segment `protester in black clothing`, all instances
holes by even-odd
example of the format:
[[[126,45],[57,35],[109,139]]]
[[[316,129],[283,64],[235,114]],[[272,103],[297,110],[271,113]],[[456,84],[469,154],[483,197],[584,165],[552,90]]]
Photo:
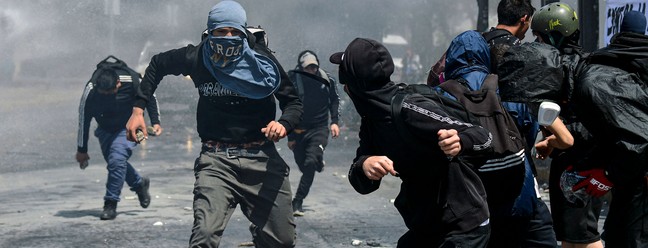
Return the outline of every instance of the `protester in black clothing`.
[[[142,107],[150,98],[163,77],[170,74],[191,76],[200,96],[197,109],[197,130],[202,142],[202,150],[194,165],[195,182],[194,189],[194,221],[189,247],[217,247],[228,221],[237,206],[241,204],[241,212],[251,221],[250,229],[256,247],[294,247],[296,235],[291,203],[292,197],[289,179],[289,167],[277,152],[274,143],[283,138],[299,124],[302,112],[302,105],[287,75],[263,42],[257,42],[254,36],[246,30],[246,13],[242,6],[234,1],[221,1],[212,8],[208,17],[208,35],[198,46],[190,45],[155,55],[151,60],[140,88],[140,95],[128,124],[129,139],[133,139],[136,130],[143,127]],[[275,96],[283,113],[275,122],[276,108]]]
[[[648,223],[648,182],[646,178],[648,159],[648,137],[646,121],[648,117],[648,93],[645,86],[648,81],[648,67],[643,61],[648,60],[648,36],[623,31],[614,37],[609,47],[595,51],[581,60],[573,60],[574,56],[567,54],[563,50],[572,48],[559,46],[560,37],[546,35],[540,38],[555,46],[535,43],[524,44],[507,50],[500,65],[500,93],[502,97],[512,101],[529,101],[536,102],[548,100],[569,104],[582,124],[590,133],[594,147],[588,156],[581,158],[577,164],[572,164],[570,172],[576,173],[583,178],[575,186],[566,188],[575,192],[582,190],[593,197],[599,197],[611,190],[612,194],[609,210],[601,237],[607,247],[647,247],[648,229],[644,223]],[[568,23],[560,21],[563,26],[554,28],[564,29]],[[577,27],[578,20],[572,25]]]
[[[570,166],[579,165],[588,157],[593,147],[592,137],[573,111],[573,106],[562,101],[558,101],[562,110],[560,115],[574,140],[574,146],[561,150],[553,150],[555,144],[550,146],[549,140],[538,143],[536,147],[540,157],[547,157],[549,151],[554,151],[550,154],[552,158],[549,176],[549,181],[551,213],[557,240],[561,241],[563,247],[588,247],[592,248],[603,247],[598,229],[598,222],[602,204],[601,200],[597,198],[584,199],[583,205],[578,205],[568,202],[563,193],[560,186],[561,176]],[[550,44],[559,50],[561,54],[575,65],[584,55],[581,48],[578,44],[579,34],[579,24],[574,11],[569,5],[562,3],[552,3],[542,7],[535,16],[531,26],[533,34],[537,37],[536,41]],[[562,23],[560,27],[551,28],[550,20]],[[554,135],[550,132],[542,130],[548,135]]]
[[[490,133],[482,127],[460,121],[448,115],[443,106],[418,94],[408,96],[404,99],[401,115],[405,123],[405,128],[422,141],[405,140],[396,129],[396,124],[391,119],[391,99],[405,84],[396,84],[390,80],[394,67],[391,55],[381,43],[370,39],[356,38],[348,46],[344,52],[333,54],[330,58],[331,63],[339,64],[339,76],[362,119],[360,130],[360,143],[349,172],[349,181],[356,191],[362,194],[367,194],[379,189],[381,178],[389,174],[402,178],[401,188],[395,204],[409,230],[398,240],[398,247],[417,247],[424,243],[431,247],[485,247],[489,236],[488,209],[483,186],[473,168],[457,159],[457,155],[468,156],[481,154],[491,151],[490,145],[492,141]]]
[[[289,77],[295,86],[303,106],[302,122],[288,136],[288,147],[293,151],[295,160],[302,174],[292,205],[295,216],[304,216],[304,211],[302,205],[313,183],[316,171],[321,172],[324,166],[324,152],[328,143],[329,127],[331,137],[338,138],[340,131],[338,124],[339,116],[339,96],[336,90],[336,82],[329,74],[319,67],[319,60],[315,53],[309,50],[305,50],[298,55],[298,64],[295,69],[288,72]],[[331,121],[329,126],[329,115]]]
[[[100,220],[112,220],[117,216],[116,208],[119,201],[124,182],[129,186],[131,190],[136,192],[141,206],[146,209],[150,203],[149,187],[150,183],[149,178],[141,176],[128,161],[136,144],[126,139],[126,131],[125,126],[131,114],[133,104],[136,99],[136,90],[135,85],[140,81],[139,75],[134,71],[117,73],[114,69],[99,69],[95,72],[97,76],[95,80],[87,83],[79,107],[78,145],[76,159],[80,164],[81,169],[85,169],[88,165],[89,160],[88,149],[89,130],[92,118],[96,120],[98,126],[93,134],[98,138],[103,156],[107,164],[108,175],[106,183],[106,189],[103,212],[100,216]],[[152,96],[151,100],[147,106],[148,113],[156,134],[160,134],[162,130],[155,96]]]

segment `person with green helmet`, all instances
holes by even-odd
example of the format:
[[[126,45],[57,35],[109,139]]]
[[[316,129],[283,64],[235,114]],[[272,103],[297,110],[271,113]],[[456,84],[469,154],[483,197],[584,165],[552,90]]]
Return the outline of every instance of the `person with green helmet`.
[[[599,198],[588,197],[577,203],[571,203],[561,189],[561,179],[563,174],[570,175],[574,173],[573,168],[588,169],[582,162],[593,149],[592,137],[576,115],[571,111],[573,107],[563,103],[561,117],[574,139],[574,146],[564,150],[548,148],[546,143],[539,143],[536,147],[540,158],[552,157],[549,179],[551,213],[557,240],[562,242],[562,247],[585,247],[594,248],[603,247],[598,229],[598,221],[603,203]],[[581,59],[584,55],[578,42],[580,37],[579,22],[576,12],[568,4],[558,2],[545,5],[538,10],[531,21],[531,29],[536,38],[536,42],[546,43],[559,50],[573,68]],[[548,132],[544,129],[543,134]]]
[[[534,15],[531,22],[531,29],[533,33],[537,38],[536,41],[537,41],[549,44],[559,49],[570,46],[577,46],[580,34],[579,25],[579,21],[576,12],[568,4],[558,2],[548,4],[540,8]]]

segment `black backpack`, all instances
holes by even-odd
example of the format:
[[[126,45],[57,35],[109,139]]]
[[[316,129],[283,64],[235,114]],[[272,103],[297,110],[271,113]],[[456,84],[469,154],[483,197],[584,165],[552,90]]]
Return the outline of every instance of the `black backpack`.
[[[431,86],[424,84],[413,84],[405,86],[399,86],[400,88],[398,92],[392,97],[391,104],[391,118],[396,126],[398,133],[406,140],[411,141],[420,146],[420,141],[416,138],[406,129],[405,124],[401,115],[402,105],[404,100],[408,95],[415,94],[419,94],[431,100],[444,107],[448,114],[464,122],[480,125],[478,120],[461,104],[437,91]]]
[[[483,182],[487,190],[489,202],[496,201],[510,201],[519,195],[524,178],[525,170],[525,142],[517,127],[515,120],[503,106],[497,94],[498,78],[495,74],[488,75],[481,88],[477,90],[472,90],[465,84],[456,80],[449,80],[443,83],[439,87],[453,96],[470,112],[478,119],[481,126],[490,131],[493,136],[493,155],[478,169]]]
[[[132,83],[134,90],[138,88],[141,78],[140,74],[132,69],[123,61],[119,59],[112,55],[109,55],[108,57],[101,61],[96,65],[96,70],[94,71],[90,80],[88,83],[95,83],[97,78],[103,70],[112,70],[116,72],[119,76],[122,83]]]

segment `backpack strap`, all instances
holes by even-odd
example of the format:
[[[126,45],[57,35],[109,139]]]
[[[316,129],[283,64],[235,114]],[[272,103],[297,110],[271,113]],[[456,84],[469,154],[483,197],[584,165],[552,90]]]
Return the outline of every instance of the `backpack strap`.
[[[411,141],[417,143],[421,142],[413,136],[406,128],[405,123],[401,115],[403,103],[405,98],[408,94],[404,89],[400,88],[394,96],[392,96],[391,103],[391,115],[392,121],[396,127],[397,131],[402,138],[407,141]]]
[[[457,96],[463,94],[465,94],[463,93],[469,89],[458,81],[453,79],[452,80],[448,80],[440,84],[438,87],[456,97]]]
[[[488,74],[480,89],[488,90],[497,91],[498,87],[498,76],[495,74]]]
[[[299,73],[295,71],[292,70],[288,72],[288,75],[291,80],[294,79],[293,81],[293,85],[297,92],[299,98],[302,99],[304,94],[303,83],[302,75]]]
[[[482,35],[486,41],[488,43],[497,38],[509,35],[511,35],[512,34],[508,31],[503,29],[493,29],[495,30],[484,32],[483,31]]]

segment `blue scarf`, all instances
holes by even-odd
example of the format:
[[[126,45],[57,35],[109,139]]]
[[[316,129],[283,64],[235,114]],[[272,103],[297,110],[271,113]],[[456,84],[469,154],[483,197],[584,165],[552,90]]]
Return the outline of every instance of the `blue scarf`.
[[[261,99],[274,93],[280,84],[281,78],[278,67],[271,59],[252,50],[249,46],[246,39],[238,36],[228,37],[215,37],[210,34],[207,42],[204,43],[203,52],[203,61],[205,66],[215,79],[224,87],[242,96],[254,99]]]

